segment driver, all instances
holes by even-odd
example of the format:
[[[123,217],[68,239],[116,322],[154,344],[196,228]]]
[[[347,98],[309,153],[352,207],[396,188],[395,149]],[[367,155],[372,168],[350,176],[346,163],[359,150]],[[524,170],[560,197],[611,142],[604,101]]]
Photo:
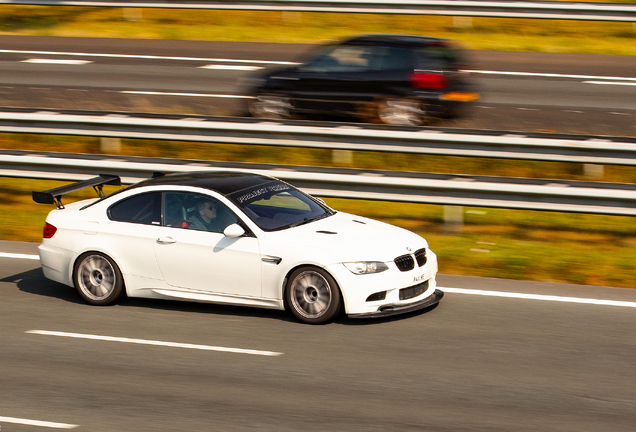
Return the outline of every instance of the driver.
[[[221,232],[220,221],[217,221],[217,214],[216,203],[211,200],[202,199],[197,202],[196,205],[197,212],[191,217],[189,229],[201,230],[206,231]]]

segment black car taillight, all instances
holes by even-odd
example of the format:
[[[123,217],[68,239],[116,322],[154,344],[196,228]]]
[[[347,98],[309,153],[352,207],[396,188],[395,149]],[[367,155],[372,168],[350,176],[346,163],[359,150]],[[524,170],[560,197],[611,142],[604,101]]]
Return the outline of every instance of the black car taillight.
[[[55,233],[56,233],[57,229],[56,227],[46,222],[43,229],[43,238],[46,239],[52,238]]]
[[[433,73],[414,72],[410,74],[409,78],[411,83],[411,86],[415,88],[443,89],[447,87],[447,81],[445,76],[441,74]]]

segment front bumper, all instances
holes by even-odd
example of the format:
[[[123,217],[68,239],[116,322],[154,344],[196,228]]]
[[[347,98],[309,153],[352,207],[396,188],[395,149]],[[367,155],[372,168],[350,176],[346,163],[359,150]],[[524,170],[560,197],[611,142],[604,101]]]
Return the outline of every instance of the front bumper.
[[[381,306],[377,311],[357,314],[349,314],[348,318],[377,318],[407,313],[427,308],[437,304],[442,299],[444,295],[443,291],[436,289],[434,293],[428,297],[417,302],[404,305],[403,304],[385,305]]]

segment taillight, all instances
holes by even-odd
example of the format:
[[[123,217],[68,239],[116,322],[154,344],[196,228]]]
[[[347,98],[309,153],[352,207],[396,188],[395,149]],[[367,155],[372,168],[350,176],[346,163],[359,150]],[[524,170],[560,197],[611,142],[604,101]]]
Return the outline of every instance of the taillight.
[[[48,239],[53,237],[57,230],[57,228],[47,222],[46,222],[43,229],[43,237],[44,239]]]
[[[414,72],[416,73],[411,73],[409,77],[412,87],[419,88],[439,89],[443,89],[447,87],[447,81],[445,76],[441,74],[434,73],[430,73]]]

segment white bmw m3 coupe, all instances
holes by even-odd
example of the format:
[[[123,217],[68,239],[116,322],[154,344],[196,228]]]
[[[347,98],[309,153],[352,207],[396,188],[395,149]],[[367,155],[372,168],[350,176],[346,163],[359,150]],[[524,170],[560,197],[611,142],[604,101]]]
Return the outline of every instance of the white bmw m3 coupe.
[[[276,178],[247,172],[225,171],[207,171],[185,174],[160,174],[106,196],[101,192],[104,184],[121,184],[118,176],[105,175],[42,192],[32,192],[35,202],[57,204],[46,219],[39,254],[44,274],[47,278],[76,288],[82,298],[92,305],[107,305],[116,302],[124,293],[129,296],[229,304],[289,310],[302,322],[319,324],[331,321],[343,310],[349,317],[381,317],[423,309],[438,304],[444,293],[436,288],[437,258],[423,238],[409,231],[377,221],[333,210],[323,202]],[[62,194],[93,186],[98,193],[98,198],[62,205]]]

